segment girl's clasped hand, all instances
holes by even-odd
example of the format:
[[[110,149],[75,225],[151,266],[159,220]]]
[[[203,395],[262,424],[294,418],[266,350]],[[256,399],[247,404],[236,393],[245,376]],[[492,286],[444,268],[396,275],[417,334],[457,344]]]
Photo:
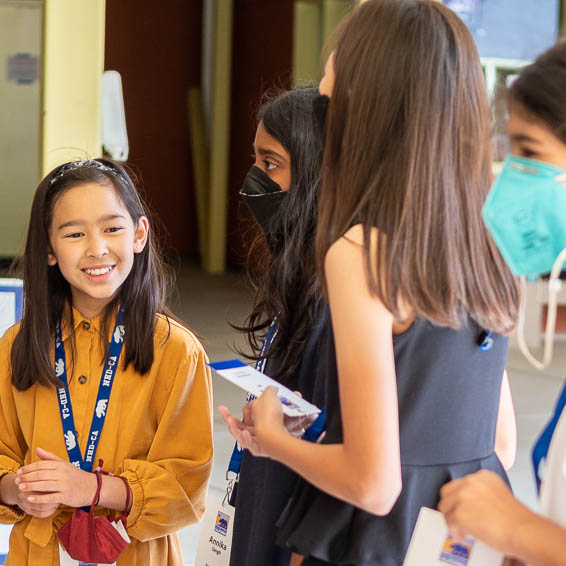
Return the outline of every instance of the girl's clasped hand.
[[[62,505],[76,508],[89,507],[93,502],[97,489],[97,480],[95,474],[85,471],[52,453],[37,447],[36,453],[40,460],[31,464],[25,465],[18,469],[13,478],[14,488],[14,502],[29,514],[40,518],[51,516]],[[124,482],[107,474],[102,481],[103,487],[97,504],[119,511],[128,511],[124,506],[126,499]]]
[[[32,515],[44,517],[50,515],[61,505],[67,505],[71,507],[81,507],[90,506],[96,492],[97,482],[95,475],[84,471],[70,463],[43,449],[37,448],[36,453],[40,460],[31,464],[22,467],[16,472],[14,481],[18,497],[18,505]],[[27,505],[31,510],[24,509]],[[37,509],[39,514],[34,513]]]

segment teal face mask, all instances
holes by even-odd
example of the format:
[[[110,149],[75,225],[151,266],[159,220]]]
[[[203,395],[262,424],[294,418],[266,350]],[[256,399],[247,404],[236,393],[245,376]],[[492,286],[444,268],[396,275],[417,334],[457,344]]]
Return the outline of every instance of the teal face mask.
[[[529,159],[510,156],[506,160],[502,171],[490,191],[483,207],[482,216],[503,257],[513,272],[521,277],[523,288],[517,333],[519,347],[529,362],[539,370],[545,369],[553,358],[553,341],[557,309],[557,296],[561,288],[560,272],[566,260],[566,171],[548,164]],[[526,289],[526,277],[536,279],[539,275],[550,273],[548,284],[548,309],[544,345],[543,359],[539,361],[530,352],[525,341]]]
[[[530,159],[510,156],[506,160],[502,171],[492,187],[483,207],[482,214],[485,223],[506,262],[515,274],[533,277],[550,272],[557,257],[566,246],[566,171],[554,166]]]

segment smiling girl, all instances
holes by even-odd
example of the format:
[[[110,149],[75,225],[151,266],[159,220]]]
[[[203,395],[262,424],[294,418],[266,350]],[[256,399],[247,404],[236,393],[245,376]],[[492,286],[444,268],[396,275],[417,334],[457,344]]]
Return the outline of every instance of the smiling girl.
[[[75,509],[96,504],[95,514],[125,513],[131,543],[117,560],[116,565],[183,565],[176,531],[202,517],[206,489],[212,462],[211,385],[203,347],[187,329],[172,319],[165,303],[165,279],[163,265],[153,240],[147,215],[133,182],[123,168],[105,159],[69,163],[55,169],[41,182],[35,194],[22,264],[24,284],[24,315],[21,323],[8,330],[0,342],[0,522],[14,523],[6,565],[32,564],[37,566],[80,563],[67,555],[56,534]],[[95,475],[96,462],[110,475]]]

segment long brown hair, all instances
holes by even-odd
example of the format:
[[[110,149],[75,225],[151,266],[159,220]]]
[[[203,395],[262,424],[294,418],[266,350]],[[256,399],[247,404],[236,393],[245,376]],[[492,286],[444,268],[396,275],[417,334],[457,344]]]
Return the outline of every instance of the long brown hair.
[[[22,321],[11,349],[12,383],[19,390],[26,390],[35,383],[47,386],[60,386],[51,361],[55,325],[63,315],[66,304],[72,305],[71,288],[56,265],[49,266],[47,260],[50,251],[49,232],[54,207],[57,201],[66,191],[81,184],[92,183],[113,187],[136,226],[141,216],[148,215],[132,179],[123,167],[107,159],[96,159],[101,167],[65,164],[55,169],[40,182],[33,201],[24,254],[16,263],[24,282],[24,307]],[[166,305],[166,297],[171,279],[158,252],[155,238],[150,229],[145,249],[134,255],[133,267],[114,300],[106,306],[102,321],[101,336],[106,340],[109,335],[109,320],[118,303],[125,306],[124,320],[127,330],[124,342],[123,367],[127,368],[130,362],[141,375],[148,372],[154,360],[154,330],[156,313],[171,314]]]
[[[537,58],[535,62],[523,69],[518,77],[511,86],[510,93],[511,106],[516,101],[532,115],[545,123],[555,136],[566,145],[566,40],[562,40]]]
[[[355,9],[337,32],[334,65],[336,78],[329,108],[316,241],[319,270],[324,282],[323,261],[328,248],[357,222],[363,224],[368,285],[398,320],[402,318],[400,302],[409,307],[413,314],[443,326],[459,328],[468,312],[482,327],[508,333],[516,323],[520,289],[482,223],[480,212],[492,180],[491,117],[479,56],[470,32],[457,16],[443,5],[431,0],[369,0]],[[378,227],[377,247],[370,247],[370,233]]]

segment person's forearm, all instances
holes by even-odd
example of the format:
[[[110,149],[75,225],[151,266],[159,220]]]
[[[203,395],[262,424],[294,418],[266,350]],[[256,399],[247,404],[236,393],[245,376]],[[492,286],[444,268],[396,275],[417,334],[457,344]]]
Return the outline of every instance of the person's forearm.
[[[495,452],[503,467],[508,472],[513,466],[515,462],[516,456],[516,450],[515,446],[510,445],[503,446],[499,446],[495,445]]]
[[[0,504],[8,505],[9,506],[13,506],[17,504],[17,500],[15,492],[15,483],[14,485],[15,473],[8,473],[3,476],[0,480]]]
[[[121,512],[128,512],[130,509],[125,509],[126,505],[127,494],[126,490],[129,490],[123,480],[118,477],[107,475],[102,475],[102,486],[98,505],[104,507]],[[131,505],[131,496],[130,498],[130,507]]]
[[[352,457],[348,454],[344,444],[316,444],[295,438],[285,432],[271,431],[261,436],[261,443],[266,449],[270,457],[284,464],[295,471],[313,485],[337,498],[344,500],[371,513],[383,515],[389,512],[396,500],[401,488],[400,469],[398,475],[391,473],[391,480],[383,476],[389,472],[382,469],[383,463],[376,463],[372,466],[365,466],[372,469],[371,474],[364,473],[363,466],[358,466]]]
[[[516,420],[512,397],[506,370],[503,375],[496,431],[495,444],[495,451],[505,470],[509,470],[515,462],[517,446],[517,433]]]
[[[512,539],[512,550],[511,554],[525,563],[534,566],[564,566],[566,562],[566,530],[555,523],[533,512],[529,520],[524,522],[515,530]]]

